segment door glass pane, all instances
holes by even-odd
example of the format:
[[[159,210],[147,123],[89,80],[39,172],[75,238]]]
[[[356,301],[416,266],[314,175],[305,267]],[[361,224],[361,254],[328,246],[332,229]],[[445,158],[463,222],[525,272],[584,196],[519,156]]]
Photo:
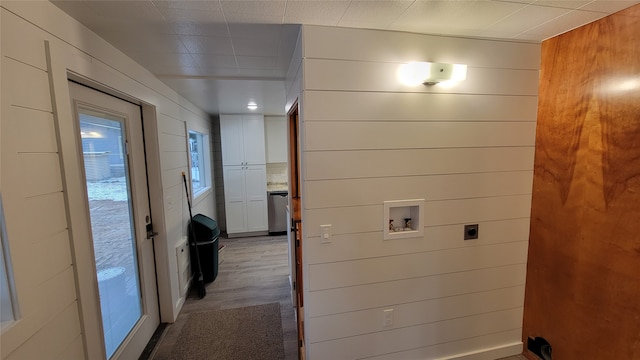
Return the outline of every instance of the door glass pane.
[[[112,356],[141,316],[142,312],[136,249],[135,232],[129,176],[124,141],[125,137],[123,120],[106,114],[100,114],[90,110],[80,109],[80,128],[91,221],[92,235],[105,343],[108,359]]]

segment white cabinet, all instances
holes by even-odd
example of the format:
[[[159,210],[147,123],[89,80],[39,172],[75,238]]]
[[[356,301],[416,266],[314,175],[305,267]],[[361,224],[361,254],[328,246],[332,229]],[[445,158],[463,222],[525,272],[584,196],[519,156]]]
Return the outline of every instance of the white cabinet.
[[[268,232],[267,192],[266,187],[267,183],[266,176],[264,130],[264,121],[262,115],[221,115],[220,119],[223,166],[223,173],[226,219],[226,230],[229,235],[241,233],[260,232]]]
[[[264,119],[263,115],[220,115],[221,140],[222,156],[224,166],[233,165],[253,165],[266,163],[265,154],[265,146]]]
[[[248,166],[225,166],[223,172],[225,195],[225,203],[227,227],[227,233],[230,234],[250,232],[259,232],[268,230],[267,196],[266,183],[266,165],[252,165]]]
[[[265,131],[266,157],[267,163],[286,163],[288,159],[287,148],[287,127],[286,118],[283,116],[265,116],[264,123],[265,121]]]

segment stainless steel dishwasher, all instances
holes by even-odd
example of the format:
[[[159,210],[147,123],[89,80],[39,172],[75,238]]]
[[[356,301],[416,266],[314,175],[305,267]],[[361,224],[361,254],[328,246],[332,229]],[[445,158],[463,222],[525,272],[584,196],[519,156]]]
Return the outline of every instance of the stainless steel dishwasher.
[[[286,228],[287,221],[286,216],[286,208],[288,204],[288,191],[268,191],[268,227],[269,235],[277,235],[286,234],[287,229]]]

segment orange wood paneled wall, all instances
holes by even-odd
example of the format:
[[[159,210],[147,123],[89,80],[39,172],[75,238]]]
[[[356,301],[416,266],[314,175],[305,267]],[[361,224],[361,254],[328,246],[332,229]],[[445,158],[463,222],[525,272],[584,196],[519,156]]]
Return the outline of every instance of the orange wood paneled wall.
[[[640,4],[591,24],[543,42],[529,253],[523,328],[523,339],[525,343],[528,336],[544,336],[553,347],[553,359],[640,359]],[[532,360],[538,358],[525,350],[525,355]]]

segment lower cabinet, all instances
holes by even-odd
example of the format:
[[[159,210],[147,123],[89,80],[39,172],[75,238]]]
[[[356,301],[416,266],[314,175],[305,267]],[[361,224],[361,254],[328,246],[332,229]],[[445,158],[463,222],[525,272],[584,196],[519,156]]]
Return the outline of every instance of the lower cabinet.
[[[237,166],[223,166],[223,172],[226,216],[226,228],[229,235],[241,233],[260,232],[264,232],[268,231],[267,195],[266,186],[266,165],[259,165]]]

